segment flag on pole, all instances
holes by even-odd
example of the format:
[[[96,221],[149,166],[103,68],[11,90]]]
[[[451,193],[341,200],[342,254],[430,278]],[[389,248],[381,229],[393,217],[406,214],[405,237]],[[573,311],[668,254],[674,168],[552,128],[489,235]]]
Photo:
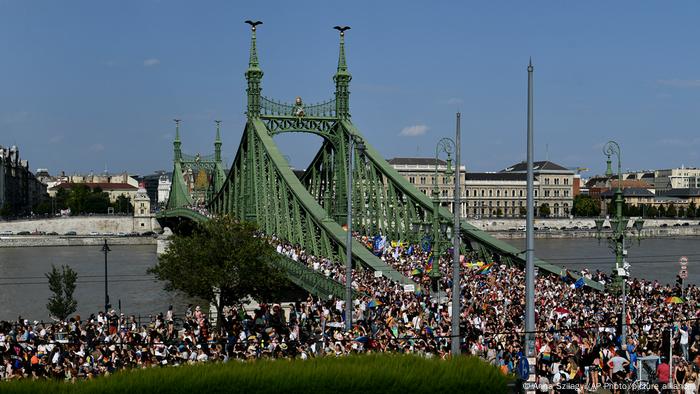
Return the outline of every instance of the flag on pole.
[[[581,277],[575,282],[574,286],[576,290],[577,289],[583,287],[585,285],[585,281],[583,277]]]
[[[425,270],[427,271],[431,271],[433,267],[433,263],[434,257],[432,251],[429,254],[428,260],[426,264]]]

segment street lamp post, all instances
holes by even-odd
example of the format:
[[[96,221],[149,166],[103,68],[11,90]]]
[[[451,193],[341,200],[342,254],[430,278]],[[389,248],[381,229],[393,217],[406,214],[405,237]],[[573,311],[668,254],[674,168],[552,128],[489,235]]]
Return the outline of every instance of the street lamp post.
[[[439,172],[439,157],[441,152],[447,154],[447,160],[445,172],[446,177],[452,176],[451,161],[452,154],[455,150],[456,145],[452,139],[446,137],[439,140],[436,146],[435,161],[435,173],[433,179],[433,189],[432,193],[433,199],[432,236],[432,243],[431,250],[433,254],[433,264],[429,275],[436,291],[438,303],[440,299],[439,281],[441,276],[439,268],[440,246],[441,237],[445,235],[447,224],[441,221],[439,213],[440,203],[440,192],[437,181]]]
[[[460,304],[461,299],[460,274],[460,238],[461,234],[460,229],[461,203],[460,172],[461,168],[460,155],[461,151],[460,147],[461,139],[461,113],[456,113],[456,167],[454,185],[454,194],[453,198],[454,202],[453,208],[454,220],[452,232],[453,240],[452,292],[451,351],[453,357],[461,354],[460,349],[461,338],[460,333],[460,313],[461,309]]]
[[[109,312],[110,303],[109,305],[108,284],[108,264],[107,255],[111,250],[107,244],[107,240],[105,237],[104,242],[101,250],[104,254],[104,281],[105,299],[104,304],[105,314]]]
[[[626,344],[627,323],[626,318],[626,279],[629,274],[629,265],[626,260],[627,252],[625,245],[625,241],[629,219],[623,216],[623,205],[624,201],[622,187],[621,152],[619,144],[614,141],[608,141],[603,148],[603,152],[607,157],[606,176],[613,178],[611,156],[617,156],[617,168],[618,184],[614,193],[615,215],[610,221],[612,234],[610,238],[614,243],[615,247],[615,269],[613,273],[613,287],[621,286],[621,292],[622,296],[621,303],[621,347],[624,351]],[[636,219],[633,224],[633,228],[640,237],[644,221],[643,219]],[[602,227],[602,220],[598,219],[596,223],[597,230],[600,231]]]
[[[353,179],[354,157],[355,144],[357,144],[357,149],[362,156],[365,146],[360,137],[348,132],[348,154],[347,177],[347,224],[346,253],[345,308],[345,325],[346,331],[352,330],[352,201]]]

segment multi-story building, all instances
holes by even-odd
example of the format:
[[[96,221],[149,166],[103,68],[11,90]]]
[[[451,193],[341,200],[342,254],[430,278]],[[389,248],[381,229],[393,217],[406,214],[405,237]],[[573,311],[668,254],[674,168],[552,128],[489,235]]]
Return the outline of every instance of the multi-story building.
[[[33,207],[46,198],[46,186],[40,182],[30,170],[28,161],[20,159],[19,149],[14,145],[8,149],[0,146],[0,209],[4,215],[23,215],[30,214]]]
[[[678,168],[658,170],[654,171],[654,186],[657,192],[661,193],[671,189],[685,189],[700,188],[700,169],[696,168],[687,168],[683,166]]]
[[[460,166],[462,196],[461,213],[462,217],[520,217],[526,206],[526,163],[518,163],[499,172],[491,173],[475,173],[467,172],[464,166]],[[537,215],[542,204],[548,204],[551,217],[564,217],[570,214],[573,204],[574,172],[549,161],[534,162],[534,196]],[[448,165],[445,161],[432,158],[393,158],[388,161],[397,171],[422,192],[431,197],[434,186],[436,162],[438,167],[437,184],[441,205],[451,209],[454,189],[452,178],[444,175]]]
[[[428,196],[432,198],[434,188],[437,187],[439,194],[439,199],[441,206],[445,207],[452,211],[452,205],[454,194],[454,174],[446,176],[447,162],[443,160],[432,158],[422,158],[396,157],[388,160],[389,164],[409,181],[413,185]],[[460,173],[463,181],[466,172],[466,167],[460,166]],[[466,213],[466,204],[463,200],[461,210],[463,217]],[[450,170],[455,171],[454,165]]]
[[[537,161],[533,163],[534,178],[537,182],[534,199],[536,208],[535,213],[538,214],[541,206],[546,203],[549,208],[551,217],[566,217],[570,215],[573,207],[573,188],[575,171],[566,168],[550,161]],[[527,162],[520,162],[509,167],[501,171],[501,173],[520,174],[527,174]]]
[[[164,207],[167,203],[172,183],[170,175],[166,174],[162,174],[159,178],[158,182],[157,191],[157,204]]]
[[[519,217],[526,206],[527,187],[526,180],[526,174],[501,172],[493,173],[478,173],[468,172],[466,176],[462,197],[466,203],[466,211],[462,215],[475,218],[490,217]],[[535,198],[537,198],[539,182],[535,179]]]

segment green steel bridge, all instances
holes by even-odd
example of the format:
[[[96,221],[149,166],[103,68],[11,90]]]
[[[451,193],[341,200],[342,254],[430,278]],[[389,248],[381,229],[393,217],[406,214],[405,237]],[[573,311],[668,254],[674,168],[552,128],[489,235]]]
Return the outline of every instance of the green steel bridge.
[[[206,206],[208,215],[230,215],[245,220],[256,222],[265,233],[300,245],[311,254],[345,263],[347,204],[347,184],[350,138],[364,142],[364,152],[354,152],[359,159],[353,164],[352,227],[371,235],[380,231],[390,239],[413,240],[418,236],[413,231],[415,223],[431,223],[437,214],[440,223],[453,223],[449,209],[441,206],[435,211],[431,199],[412,185],[401,175],[373,148],[352,123],[350,111],[350,82],[352,78],[346,62],[344,31],[340,32],[339,55],[337,70],[333,77],[335,88],[334,97],[325,102],[307,105],[299,98],[291,104],[263,96],[261,84],[263,75],[256,50],[256,27],[252,25],[252,33],[248,68],[245,74],[247,82],[247,120],[236,156],[227,175],[221,164],[220,139],[217,131],[213,164],[208,167],[212,180],[212,193],[207,194]],[[207,216],[190,208],[193,202],[182,177],[183,167],[192,164],[190,159],[182,154],[178,128],[174,145],[174,164],[172,185],[166,209],[157,216],[162,225],[171,225],[177,221],[188,220],[196,222],[207,220]],[[297,177],[273,140],[274,135],[291,132],[310,133],[323,137],[323,144],[301,177]],[[505,264],[525,265],[525,253],[463,221],[460,231],[465,249],[478,252],[485,261],[491,261],[496,253]],[[343,285],[290,260],[281,262],[290,280],[306,290],[319,295],[342,295]],[[380,271],[382,275],[403,284],[413,284],[412,280],[398,272],[357,241],[353,241],[352,257],[355,267]],[[560,275],[562,268],[537,259],[535,265],[542,270]],[[587,280],[586,285],[601,290],[601,284]]]

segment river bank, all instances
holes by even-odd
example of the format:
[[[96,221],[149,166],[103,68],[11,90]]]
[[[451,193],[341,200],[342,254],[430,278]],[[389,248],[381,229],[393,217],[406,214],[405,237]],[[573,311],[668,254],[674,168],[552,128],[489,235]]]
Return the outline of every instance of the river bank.
[[[156,245],[157,239],[151,236],[120,237],[114,236],[60,236],[38,235],[30,235],[28,236],[0,236],[0,248],[29,247],[44,247],[67,246],[93,246],[102,245],[107,238],[109,245]]]
[[[681,226],[679,227],[664,227],[644,228],[641,233],[641,238],[667,238],[690,237],[700,236],[700,226]],[[598,234],[595,230],[581,229],[562,230],[548,229],[539,229],[535,231],[535,239],[566,239],[589,238],[597,238]],[[520,239],[525,238],[526,232],[522,230],[512,230],[508,231],[486,231],[491,235],[499,239]],[[600,234],[600,238],[605,238],[610,235],[610,229],[605,229]]]

